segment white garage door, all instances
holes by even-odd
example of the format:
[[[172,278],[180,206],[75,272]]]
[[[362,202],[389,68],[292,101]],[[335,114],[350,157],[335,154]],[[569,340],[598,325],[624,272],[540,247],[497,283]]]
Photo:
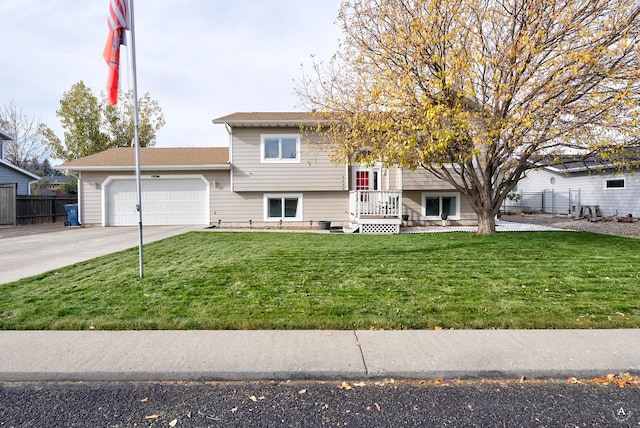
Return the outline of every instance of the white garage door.
[[[209,224],[207,184],[202,180],[197,178],[190,178],[178,179],[172,178],[170,179],[145,179],[141,180],[143,225],[174,225]],[[107,185],[106,204],[107,226],[130,226],[138,224],[136,181],[132,179],[118,179],[112,181]]]

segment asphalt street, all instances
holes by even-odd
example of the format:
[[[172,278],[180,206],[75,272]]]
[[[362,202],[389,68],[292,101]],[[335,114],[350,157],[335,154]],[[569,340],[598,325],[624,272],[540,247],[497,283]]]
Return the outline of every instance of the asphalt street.
[[[554,381],[476,381],[432,383],[387,380],[382,381],[350,382],[286,382],[163,383],[0,383],[0,427],[322,427],[460,427],[640,427],[640,386],[621,387],[614,384],[571,383],[566,380]]]

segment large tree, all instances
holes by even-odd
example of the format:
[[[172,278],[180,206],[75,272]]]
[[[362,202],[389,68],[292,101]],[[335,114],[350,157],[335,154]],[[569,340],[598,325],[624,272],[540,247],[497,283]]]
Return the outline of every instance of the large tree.
[[[23,169],[34,172],[30,167],[34,160],[41,161],[46,159],[47,152],[46,147],[43,143],[44,137],[40,130],[41,123],[33,117],[23,112],[22,108],[17,107],[13,101],[8,104],[0,107],[0,127],[14,138],[14,140],[3,142],[3,155],[6,160]]]
[[[46,138],[46,142],[55,158],[67,161],[97,153],[113,147],[124,147],[133,145],[134,134],[133,101],[132,90],[120,96],[120,104],[113,107],[102,93],[100,99],[81,81],[72,86],[60,101],[60,108],[56,113],[65,131],[62,140],[51,129],[43,125],[41,129]],[[156,133],[165,123],[162,110],[157,101],[153,100],[148,93],[138,100],[139,114],[139,139],[141,147],[150,147],[154,145],[156,140]]]
[[[379,160],[409,168],[424,168],[465,195],[478,218],[480,234],[495,233],[495,219],[503,200],[538,159],[556,156],[561,152],[590,153],[622,161],[625,147],[638,145],[640,85],[639,39],[640,35],[640,3],[627,0],[355,0],[343,2],[338,16],[344,35],[340,49],[328,64],[315,63],[313,73],[302,76],[297,90],[305,105],[326,115],[328,126],[318,128],[332,146],[331,153],[335,160],[371,163]]]

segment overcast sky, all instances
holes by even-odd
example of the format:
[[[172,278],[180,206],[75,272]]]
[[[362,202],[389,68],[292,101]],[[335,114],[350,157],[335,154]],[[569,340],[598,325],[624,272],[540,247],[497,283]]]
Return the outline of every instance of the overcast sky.
[[[212,125],[212,119],[238,111],[300,111],[299,101],[294,93],[294,80],[301,77],[300,65],[310,68],[312,53],[320,60],[328,60],[337,48],[340,31],[335,21],[341,0],[134,0],[138,94],[147,92],[161,104],[167,124],[158,134],[156,147],[223,146],[229,144],[224,125]],[[64,93],[80,80],[96,92],[105,91],[108,68],[101,55],[108,35],[107,19],[109,0],[4,0],[0,2],[1,29],[3,42],[0,75],[3,105],[13,102],[26,113],[47,124],[62,137],[62,129],[55,112]],[[123,90],[131,88],[128,60],[122,60],[120,84]],[[121,57],[129,55],[122,49]]]

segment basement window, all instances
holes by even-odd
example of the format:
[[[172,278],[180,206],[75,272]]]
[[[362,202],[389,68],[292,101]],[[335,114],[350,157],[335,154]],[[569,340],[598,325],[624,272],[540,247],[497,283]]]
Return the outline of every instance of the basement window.
[[[271,194],[266,194],[264,197],[264,217],[265,221],[302,221],[302,194],[281,194],[277,195]]]

